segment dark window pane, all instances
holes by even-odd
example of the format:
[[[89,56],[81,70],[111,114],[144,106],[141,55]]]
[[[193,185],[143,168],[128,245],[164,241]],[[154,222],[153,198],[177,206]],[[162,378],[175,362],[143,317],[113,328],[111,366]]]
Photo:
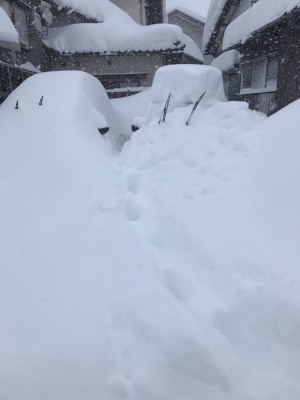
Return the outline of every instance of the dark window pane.
[[[242,89],[249,88],[253,87],[252,86],[252,67],[253,63],[252,62],[248,62],[243,64],[242,65]]]
[[[279,57],[277,56],[273,56],[269,59],[267,67],[266,80],[266,87],[271,90],[276,90],[277,86],[277,81],[279,65]]]
[[[261,89],[265,88],[266,77],[267,59],[268,58],[263,58],[253,61],[252,78],[252,88],[255,89]]]

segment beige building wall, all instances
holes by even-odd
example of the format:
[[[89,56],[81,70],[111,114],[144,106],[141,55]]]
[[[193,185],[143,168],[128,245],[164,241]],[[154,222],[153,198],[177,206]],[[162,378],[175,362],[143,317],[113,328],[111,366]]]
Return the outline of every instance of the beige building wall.
[[[65,56],[59,56],[52,59],[52,70],[82,70],[94,75],[112,75],[112,80],[114,74],[140,74],[145,75],[140,82],[140,86],[146,87],[151,86],[155,72],[158,68],[164,64],[164,57],[162,53],[154,53],[150,55],[149,54],[107,55],[95,55],[89,56],[85,55]]]
[[[143,0],[111,0],[113,3],[122,9],[128,14],[138,23],[142,25],[146,24],[145,23],[145,18],[144,11]]]

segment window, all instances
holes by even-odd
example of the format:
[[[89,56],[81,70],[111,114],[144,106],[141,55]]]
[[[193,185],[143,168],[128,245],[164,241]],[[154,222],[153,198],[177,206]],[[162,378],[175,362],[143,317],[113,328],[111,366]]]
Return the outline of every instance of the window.
[[[271,90],[276,90],[277,86],[277,80],[279,64],[279,59],[277,56],[274,56],[270,57],[267,67],[266,78],[266,87]]]
[[[253,61],[252,70],[252,88],[254,89],[258,89],[266,87],[265,86],[266,72],[267,58],[257,60]]]
[[[241,66],[241,88],[243,93],[248,92],[253,92],[255,93],[271,91],[276,91],[277,87],[277,81],[279,62],[279,57],[276,55],[272,55],[267,57],[263,57],[258,59],[243,63]]]

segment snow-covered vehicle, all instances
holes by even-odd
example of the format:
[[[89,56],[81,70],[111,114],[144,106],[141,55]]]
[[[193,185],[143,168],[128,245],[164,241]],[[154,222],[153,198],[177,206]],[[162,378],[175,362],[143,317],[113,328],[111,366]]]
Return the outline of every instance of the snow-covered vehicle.
[[[107,135],[115,142],[119,141],[124,129],[123,119],[112,105],[101,83],[94,77],[84,72],[76,71],[64,71],[62,72],[49,72],[37,74],[29,78],[18,87],[4,102],[0,107],[0,116],[3,129],[7,127],[10,131],[18,130],[21,124],[23,130],[26,135],[31,135],[34,127],[39,126],[41,130],[45,132],[52,131],[54,136],[73,129],[74,135],[79,131],[75,124],[81,125],[81,132],[92,132],[96,134]]]
[[[155,119],[160,119],[169,97],[168,112],[172,112],[175,108],[186,107],[197,102],[205,92],[205,95],[200,103],[208,106],[213,104],[217,101],[226,101],[226,97],[224,92],[222,74],[220,70],[214,67],[199,65],[171,65],[159,68],[155,75],[151,92],[151,97],[146,116],[142,117],[136,117],[133,119],[132,130],[137,130],[144,125]]]

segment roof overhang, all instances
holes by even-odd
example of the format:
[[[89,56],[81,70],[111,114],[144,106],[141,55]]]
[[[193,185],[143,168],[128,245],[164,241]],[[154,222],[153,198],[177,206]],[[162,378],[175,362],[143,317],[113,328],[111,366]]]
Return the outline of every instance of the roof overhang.
[[[220,34],[220,32],[223,28],[223,32],[224,31],[229,22],[237,7],[240,3],[240,0],[227,0],[217,21],[213,32],[204,51],[204,54],[207,55],[212,54],[214,49],[216,40]]]

